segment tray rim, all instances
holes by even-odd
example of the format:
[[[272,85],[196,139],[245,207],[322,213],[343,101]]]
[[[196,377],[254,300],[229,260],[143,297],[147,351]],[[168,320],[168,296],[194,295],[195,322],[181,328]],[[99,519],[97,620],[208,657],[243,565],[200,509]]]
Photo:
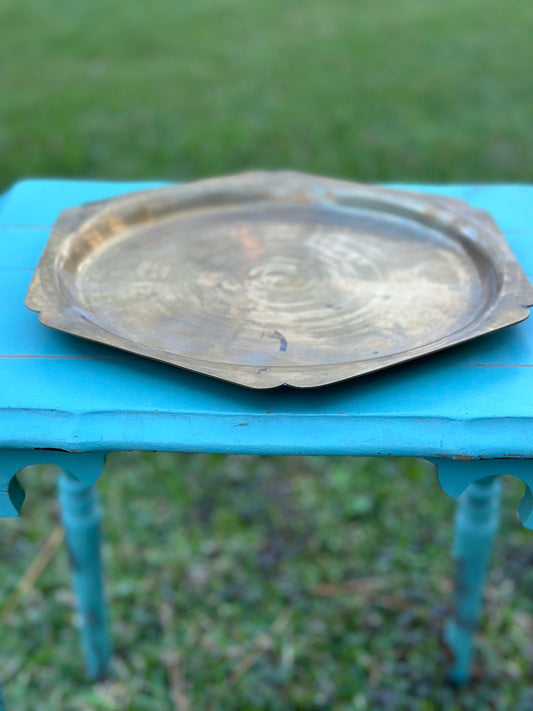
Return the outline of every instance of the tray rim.
[[[528,306],[533,305],[533,288],[496,223],[489,214],[458,199],[394,188],[370,185],[286,171],[276,172],[255,171],[240,174],[132,192],[124,195],[71,208],[60,213],[34,273],[25,301],[28,308],[39,313],[39,321],[46,326],[110,346],[254,389],[264,389],[287,385],[305,388],[317,387],[359,376],[434,353],[517,323],[529,316]],[[207,203],[214,208],[264,200],[295,204],[332,202],[345,207],[353,206],[354,200],[369,206],[388,210],[443,231],[453,231],[459,239],[466,240],[489,256],[500,279],[500,287],[494,301],[487,310],[465,327],[435,341],[401,352],[364,360],[348,360],[343,363],[298,366],[270,365],[264,367],[201,360],[139,344],[105,329],[82,317],[65,298],[57,276],[57,261],[68,252],[69,241],[80,237],[80,232],[85,232],[89,239],[103,239],[141,221],[159,219],[171,206],[173,214],[181,207],[188,209],[205,208]]]

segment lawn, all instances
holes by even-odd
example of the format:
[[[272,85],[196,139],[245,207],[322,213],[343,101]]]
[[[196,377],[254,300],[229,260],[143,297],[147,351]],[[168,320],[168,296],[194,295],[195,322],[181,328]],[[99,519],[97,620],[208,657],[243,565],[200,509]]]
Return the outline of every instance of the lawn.
[[[533,150],[531,138],[533,45],[530,34],[533,8],[520,0],[505,3],[450,0],[446,3],[406,0],[395,12],[389,3],[357,0],[245,2],[241,0],[198,0],[194,2],[152,1],[149,7],[138,3],[70,0],[0,0],[2,75],[0,79],[0,123],[1,179],[4,187],[23,175],[189,179],[259,167],[283,167],[368,181],[513,181],[530,179]]]
[[[44,468],[20,474],[29,494],[21,518],[2,522],[3,545],[0,551],[0,680],[12,711],[211,710],[394,710],[531,709],[533,702],[530,647],[533,630],[531,535],[521,529],[515,513],[522,486],[506,478],[501,533],[496,545],[472,683],[460,691],[444,683],[445,655],[438,639],[450,604],[452,502],[440,491],[431,465],[413,460],[243,457],[120,453],[111,456],[99,486],[104,514],[105,554],[115,650],[113,679],[93,686],[84,681],[65,552],[60,548],[19,596],[16,583],[60,540],[54,471]],[[287,168],[371,182],[531,182],[533,173],[533,94],[531,87],[533,6],[520,0],[497,2],[407,0],[401,4],[357,0],[245,2],[241,0],[153,1],[145,4],[94,0],[0,0],[0,191],[26,176],[185,180],[255,168]]]

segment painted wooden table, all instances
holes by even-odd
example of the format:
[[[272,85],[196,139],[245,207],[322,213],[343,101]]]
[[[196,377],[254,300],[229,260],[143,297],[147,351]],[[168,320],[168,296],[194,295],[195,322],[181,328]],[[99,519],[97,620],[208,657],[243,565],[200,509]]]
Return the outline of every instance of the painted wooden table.
[[[453,656],[451,676],[461,682],[468,677],[472,634],[477,619],[484,576],[497,519],[499,474],[511,474],[523,480],[528,487],[519,509],[524,525],[532,527],[533,446],[533,317],[523,323],[450,350],[370,376],[314,390],[251,391],[50,330],[39,323],[37,315],[24,307],[24,295],[57,213],[68,207],[150,186],[155,184],[32,180],[19,183],[0,197],[0,451],[0,516],[16,516],[24,498],[15,476],[20,468],[37,463],[53,463],[62,469],[59,487],[76,590],[84,622],[82,632],[89,675],[97,677],[107,672],[110,650],[100,571],[98,513],[92,486],[104,468],[105,454],[119,450],[144,450],[272,454],[308,454],[425,457],[437,463],[442,488],[453,497],[463,493],[458,507],[455,548],[456,568],[455,618],[449,621],[446,634]],[[533,278],[533,186],[408,186],[412,189],[457,197],[492,213],[529,277]]]

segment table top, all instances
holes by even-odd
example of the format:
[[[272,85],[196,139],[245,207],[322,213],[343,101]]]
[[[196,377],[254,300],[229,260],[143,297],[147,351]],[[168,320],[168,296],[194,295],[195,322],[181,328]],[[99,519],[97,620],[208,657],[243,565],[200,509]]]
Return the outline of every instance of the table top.
[[[38,322],[38,315],[24,307],[25,293],[58,212],[68,207],[158,185],[154,183],[123,183],[53,180],[30,180],[19,183],[0,197],[0,291],[0,447],[5,448],[55,448],[68,451],[103,452],[128,449],[280,454],[382,455],[473,458],[533,457],[533,319],[434,355],[361,378],[311,390],[298,390],[287,387],[264,391],[253,391],[51,330]],[[529,278],[533,280],[533,186],[509,185],[459,185],[455,186],[401,185],[409,189],[460,198],[474,206],[489,211],[499,225]]]

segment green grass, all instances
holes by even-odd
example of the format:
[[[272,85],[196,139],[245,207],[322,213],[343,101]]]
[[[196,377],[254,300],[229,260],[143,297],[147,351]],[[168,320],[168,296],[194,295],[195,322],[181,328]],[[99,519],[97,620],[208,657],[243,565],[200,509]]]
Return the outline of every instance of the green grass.
[[[420,709],[424,711],[472,709],[530,709],[533,696],[528,655],[533,622],[530,534],[519,527],[514,513],[521,487],[513,480],[506,481],[502,529],[496,548],[472,684],[461,691],[444,684],[445,655],[439,639],[450,602],[450,546],[453,503],[440,491],[431,465],[418,461],[332,458],[291,458],[123,453],[111,456],[99,487],[103,501],[106,563],[115,647],[114,679],[92,687],[85,681],[77,644],[73,598],[69,587],[66,553],[59,553],[3,626],[3,680],[13,709],[67,710],[150,709]],[[28,566],[57,520],[53,471],[45,469],[23,472],[29,495],[24,517],[4,522],[3,587],[8,592]],[[189,706],[172,704],[172,676],[186,699]]]
[[[496,547],[472,684],[460,691],[444,684],[445,657],[438,639],[450,602],[452,504],[440,490],[430,466],[411,461],[114,454],[99,485],[104,507],[105,553],[115,646],[115,675],[108,683],[91,686],[84,679],[64,551],[56,556],[1,626],[0,677],[11,709],[48,711],[181,709],[418,709],[422,711],[466,709],[530,709],[533,703],[530,652],[533,618],[530,535],[518,526],[515,511],[521,486],[507,480],[501,536]],[[0,189],[29,176],[183,180],[253,168],[288,168],[366,181],[482,182],[531,181],[533,164],[531,71],[533,6],[520,0],[497,2],[407,0],[400,4],[357,0],[245,2],[241,0],[133,3],[92,0],[0,0]],[[2,522],[0,607],[38,553],[58,518],[51,470],[24,472],[29,497],[20,520]]]
[[[533,49],[530,34],[533,8],[520,0],[498,1],[451,0],[445,3],[409,0],[396,9],[387,3],[357,0],[244,2],[240,0],[155,1],[147,4],[93,0],[18,0],[0,0],[2,78],[0,82],[0,129],[1,179],[4,186],[23,176],[38,175],[189,179],[255,167],[285,167],[370,181],[526,181],[531,177],[533,94],[530,83]]]

